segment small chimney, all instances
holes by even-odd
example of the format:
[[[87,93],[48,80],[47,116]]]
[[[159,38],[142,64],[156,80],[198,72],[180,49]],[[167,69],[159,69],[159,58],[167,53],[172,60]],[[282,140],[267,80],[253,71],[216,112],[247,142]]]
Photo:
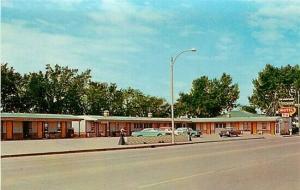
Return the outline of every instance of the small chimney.
[[[148,114],[149,119],[150,118],[152,117],[152,113],[150,111]]]
[[[103,114],[105,117],[109,116],[109,111],[107,110],[105,110]]]

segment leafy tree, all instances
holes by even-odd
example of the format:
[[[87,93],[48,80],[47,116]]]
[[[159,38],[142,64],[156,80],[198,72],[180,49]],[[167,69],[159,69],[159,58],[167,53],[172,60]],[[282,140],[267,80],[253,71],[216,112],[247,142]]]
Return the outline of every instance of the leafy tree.
[[[295,97],[296,94],[291,91],[293,90],[295,91],[300,89],[300,69],[299,65],[293,66],[289,65],[278,68],[269,64],[258,74],[258,78],[253,81],[254,88],[253,93],[249,100],[252,106],[259,108],[260,110],[270,116],[275,115],[278,108],[278,103],[280,98]]]
[[[23,112],[44,113],[52,113],[75,114],[81,114],[85,113],[86,108],[85,93],[86,89],[87,89],[90,77],[90,70],[80,73],[79,74],[77,69],[70,69],[67,67],[62,67],[58,65],[51,67],[50,65],[46,65],[46,69],[45,73],[42,72],[25,74],[24,79],[22,95],[22,101],[24,104]]]
[[[123,108],[122,103],[123,105],[123,94],[121,89],[118,89],[116,84],[113,83],[109,85],[107,89],[107,93],[108,95],[106,100],[108,105],[108,109],[110,113],[110,114],[115,115],[120,115],[120,116],[124,115]]]
[[[62,67],[56,64],[54,68],[47,64],[46,68],[45,77],[48,82],[47,87],[47,91],[46,98],[48,105],[48,110],[50,113],[81,114],[85,113],[86,105],[84,101],[83,101],[85,96],[86,90],[91,77],[90,74],[90,70],[87,70],[79,74],[77,69],[71,69],[67,67]]]
[[[47,105],[48,105],[46,98],[48,83],[47,79],[45,78],[43,73],[41,71],[38,73],[33,73],[25,74],[24,77],[23,87],[22,96],[22,100],[24,107],[23,112],[29,112],[44,113],[48,113]]]
[[[124,114],[128,116],[147,116],[150,111],[154,116],[161,117],[166,116],[166,113],[168,105],[166,101],[164,99],[153,96],[148,96],[144,94],[140,91],[135,89],[129,88],[125,90],[123,90],[124,100],[123,104],[124,110]]]
[[[245,106],[241,106],[241,110],[244,111],[255,114],[257,114],[256,108],[252,106],[244,105]]]
[[[170,117],[170,106],[166,101],[165,99],[153,96],[147,96],[147,100],[149,108],[149,111],[154,115],[152,116],[159,117]]]
[[[239,89],[237,84],[232,84],[232,78],[228,75],[224,73],[220,79],[216,79],[210,80],[205,75],[193,81],[191,91],[188,93],[180,93],[180,97],[178,101],[175,106],[176,108],[176,115],[180,116],[181,115],[185,115],[195,117],[213,117],[221,114],[222,111],[226,110],[230,110],[236,106],[235,103],[239,96]]]
[[[147,110],[147,106],[148,107],[146,98],[143,93],[139,90],[131,89],[133,88],[129,88],[124,90],[123,91],[123,97],[124,97],[123,101],[124,115],[131,116],[145,116],[149,111]]]
[[[1,110],[5,112],[18,112],[23,108],[23,104],[21,102],[21,97],[22,83],[23,79],[21,75],[15,71],[12,67],[8,67],[7,63],[3,64],[1,64]]]
[[[36,113],[44,113],[83,114],[93,114],[98,115],[102,114],[104,110],[108,110],[111,115],[126,116],[147,116],[148,112],[152,112],[153,116],[162,117],[169,116],[170,106],[164,99],[158,97],[146,95],[139,90],[130,88],[126,89],[118,89],[117,84],[110,84],[90,81],[90,70],[79,73],[77,69],[73,69],[56,65],[53,67],[46,65],[45,72],[40,71],[36,73],[34,72],[25,74],[23,77],[12,68],[8,68],[6,63],[1,66],[1,77],[2,81],[1,92],[3,111],[25,112]]]
[[[102,114],[104,110],[109,110],[109,106],[107,100],[109,96],[108,91],[108,85],[107,83],[91,82],[90,82],[89,86],[86,92],[87,110],[87,114],[97,115],[101,115]]]

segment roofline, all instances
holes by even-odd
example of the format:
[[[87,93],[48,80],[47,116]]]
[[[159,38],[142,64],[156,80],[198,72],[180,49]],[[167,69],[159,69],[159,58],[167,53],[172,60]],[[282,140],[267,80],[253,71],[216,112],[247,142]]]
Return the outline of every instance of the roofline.
[[[227,118],[225,117],[222,117],[218,118],[191,118],[192,122],[198,123],[205,122],[245,122],[262,121],[276,121],[281,117],[231,117]]]
[[[82,120],[103,122],[107,121],[126,122],[172,122],[171,118],[151,117],[137,117],[115,116],[108,116],[86,115],[78,115],[56,114],[51,114],[29,113],[7,113],[1,112],[1,120],[12,120],[14,119],[19,120],[23,120],[28,119],[26,120],[44,121],[48,120],[73,121],[80,121]],[[226,117],[204,118],[175,118],[175,122],[198,123],[213,122],[211,123],[218,122],[238,122],[269,121],[276,121],[281,117],[267,117],[265,116],[259,117]],[[45,116],[45,118],[42,117]]]
[[[42,121],[52,120],[69,121],[78,121],[85,120],[80,117],[74,115],[62,114],[52,114],[34,113],[13,113],[1,112],[1,120],[14,120],[12,119],[21,120],[25,120],[25,119],[29,120]],[[43,117],[44,116],[46,117]]]

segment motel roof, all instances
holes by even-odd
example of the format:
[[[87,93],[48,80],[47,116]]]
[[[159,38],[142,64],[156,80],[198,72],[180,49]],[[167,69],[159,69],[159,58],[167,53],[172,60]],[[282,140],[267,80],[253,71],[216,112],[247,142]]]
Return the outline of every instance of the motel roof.
[[[225,113],[217,117],[229,117],[227,116],[234,117],[265,117],[265,115],[260,114],[256,114],[240,110],[235,110],[237,111],[231,111],[227,113]]]
[[[1,119],[4,120],[16,119],[17,120],[41,120],[39,121],[46,120],[61,120],[61,121],[65,120],[76,121],[83,120],[83,119],[77,116],[72,115],[60,114],[50,114],[24,113],[1,113]]]
[[[86,120],[95,121],[117,121],[134,122],[171,122],[171,118],[167,118],[149,117],[134,117],[116,116],[103,116],[89,115],[87,116],[79,116]],[[190,122],[192,121],[188,118],[175,118],[175,122]]]
[[[255,121],[264,122],[271,121],[275,121],[279,119],[279,117],[269,117],[265,115],[259,114],[250,113],[245,111],[230,111],[230,112],[223,114],[217,117],[211,118],[191,118],[192,122],[233,122],[251,122]]]
[[[198,123],[205,122],[238,122],[252,122],[256,121],[260,122],[275,121],[276,121],[280,118],[278,117],[227,117],[229,118],[223,117],[220,117],[216,118],[191,118],[192,122]]]
[[[114,116],[110,116],[88,115],[83,115],[79,116],[62,114],[48,114],[26,113],[1,113],[1,120],[13,120],[32,121],[30,120],[39,121],[47,121],[51,120],[68,121],[79,121],[81,120],[105,122],[105,121],[126,122],[171,122],[171,118],[167,118],[145,117],[136,117]],[[193,123],[216,122],[247,122],[262,121],[260,122],[269,121],[276,121],[281,117],[269,117],[262,115],[257,114],[243,113],[239,111],[233,111],[229,114],[225,114],[218,117],[210,118],[175,118],[175,122],[184,122],[188,123],[193,122]]]

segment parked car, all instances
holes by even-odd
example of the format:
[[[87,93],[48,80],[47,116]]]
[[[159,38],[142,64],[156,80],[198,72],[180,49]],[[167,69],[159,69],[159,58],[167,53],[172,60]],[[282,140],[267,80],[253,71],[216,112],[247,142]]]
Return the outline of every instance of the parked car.
[[[184,134],[188,135],[188,133],[193,137],[200,137],[201,133],[200,131],[196,131],[191,128],[188,128],[185,127],[181,128],[177,128],[174,133],[176,134],[174,135],[179,135]]]
[[[171,135],[172,134],[172,130],[171,127],[160,127],[159,130],[165,132],[166,135]]]
[[[151,135],[151,137],[156,136],[161,136],[166,135],[166,132],[153,128],[148,128],[144,129],[140,131],[133,132],[132,135],[133,136],[137,137],[146,136],[150,137]]]
[[[234,127],[227,127],[219,133],[220,137],[226,136],[228,137],[235,136],[239,136],[241,133],[241,131],[233,128]]]

